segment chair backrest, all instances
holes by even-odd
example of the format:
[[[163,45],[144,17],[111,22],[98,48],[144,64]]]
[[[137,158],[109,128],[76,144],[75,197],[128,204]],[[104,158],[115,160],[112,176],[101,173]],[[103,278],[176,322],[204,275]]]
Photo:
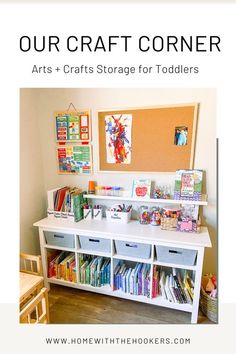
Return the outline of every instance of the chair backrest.
[[[19,315],[20,324],[21,323],[32,324],[45,323],[49,323],[49,319],[48,300],[48,292],[47,288],[42,288],[39,294],[34,297],[21,311]]]
[[[37,256],[23,253],[20,253],[20,271],[23,272],[36,275],[42,275],[42,265],[41,256]]]

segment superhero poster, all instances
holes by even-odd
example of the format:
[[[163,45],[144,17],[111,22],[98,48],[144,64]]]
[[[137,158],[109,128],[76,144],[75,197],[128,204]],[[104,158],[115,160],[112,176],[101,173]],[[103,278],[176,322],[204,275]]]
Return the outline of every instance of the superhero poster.
[[[132,114],[115,114],[113,115],[109,115],[105,116],[106,145],[106,149],[107,163],[126,164],[131,164],[131,143],[132,121]]]

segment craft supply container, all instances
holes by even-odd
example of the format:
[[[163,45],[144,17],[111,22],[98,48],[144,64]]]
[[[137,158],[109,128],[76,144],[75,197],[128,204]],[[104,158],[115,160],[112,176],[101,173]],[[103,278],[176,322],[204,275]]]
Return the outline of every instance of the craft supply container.
[[[150,222],[150,213],[147,206],[141,206],[138,211],[138,217],[140,224],[149,224]]]

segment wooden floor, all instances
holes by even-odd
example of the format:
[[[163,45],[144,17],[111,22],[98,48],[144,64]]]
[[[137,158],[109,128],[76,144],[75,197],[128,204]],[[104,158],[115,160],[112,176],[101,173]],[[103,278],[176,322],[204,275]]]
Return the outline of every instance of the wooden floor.
[[[71,288],[57,285],[51,285],[51,289],[49,293],[50,323],[57,324],[190,324],[190,313],[183,312],[160,307],[103,295]],[[206,317],[200,314],[198,321],[199,324],[212,323]]]

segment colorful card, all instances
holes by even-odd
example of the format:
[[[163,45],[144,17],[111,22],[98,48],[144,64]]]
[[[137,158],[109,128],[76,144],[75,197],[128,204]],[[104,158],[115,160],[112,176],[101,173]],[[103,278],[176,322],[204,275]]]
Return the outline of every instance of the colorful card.
[[[63,146],[57,147],[57,156],[59,173],[64,174],[92,174],[92,162],[91,149],[91,145],[65,145]]]
[[[132,193],[132,197],[136,197],[142,199],[148,199],[150,198],[151,190],[151,180],[147,179],[142,179],[138,180],[134,180],[133,183]]]
[[[194,200],[198,201],[201,200],[202,194],[202,185],[203,171],[201,170],[176,170],[175,184],[174,199],[177,200]]]
[[[89,111],[85,110],[87,111],[81,112],[76,111],[72,112],[67,112],[62,111],[55,114],[56,122],[56,140],[59,142],[73,142],[86,141],[90,141],[91,137],[90,126],[90,118]]]

